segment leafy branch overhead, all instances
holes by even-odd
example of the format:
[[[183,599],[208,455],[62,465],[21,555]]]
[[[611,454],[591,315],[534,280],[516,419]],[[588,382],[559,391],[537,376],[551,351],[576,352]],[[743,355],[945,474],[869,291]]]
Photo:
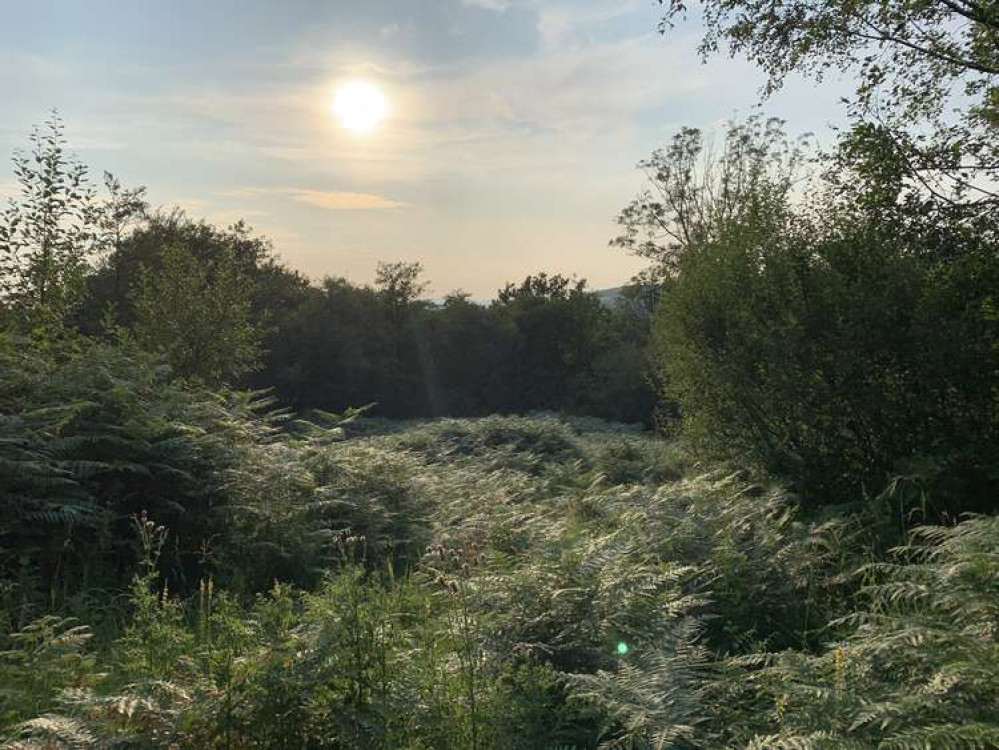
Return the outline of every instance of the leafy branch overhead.
[[[855,97],[849,102],[855,122],[871,121],[882,124],[905,149],[913,176],[927,187],[962,201],[995,203],[999,198],[996,185],[999,151],[996,129],[999,125],[999,7],[988,0],[890,0],[886,2],[838,0],[784,2],[780,0],[704,0],[696,5],[705,28],[699,51],[704,58],[726,48],[731,54],[745,56],[768,76],[763,93],[770,96],[794,73],[821,79],[842,72],[856,76]],[[660,0],[667,9],[660,28],[665,33],[692,9],[685,0]]]

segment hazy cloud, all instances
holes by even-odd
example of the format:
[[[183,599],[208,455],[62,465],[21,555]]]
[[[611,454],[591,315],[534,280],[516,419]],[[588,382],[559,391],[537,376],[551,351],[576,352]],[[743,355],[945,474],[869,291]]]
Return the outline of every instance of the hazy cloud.
[[[511,0],[461,0],[464,6],[480,8],[497,12],[505,12],[511,5]]]
[[[580,273],[597,286],[620,285],[641,263],[607,248],[616,214],[642,184],[632,166],[683,125],[708,127],[753,105],[761,77],[746,63],[722,58],[700,66],[695,48],[701,29],[696,19],[663,38],[655,32],[661,9],[653,0],[302,0],[236,0],[82,4],[71,0],[11,4],[9,23],[0,25],[0,82],[7,96],[0,131],[0,153],[26,144],[28,129],[56,105],[66,118],[70,146],[95,170],[109,169],[130,184],[147,184],[158,199],[221,224],[243,216],[275,240],[291,265],[318,278],[329,273],[368,278],[378,258],[421,258],[440,288],[462,287],[484,297],[510,279],[539,270]],[[356,77],[369,79],[384,91],[390,112],[376,132],[364,139],[343,131],[329,112],[337,86]],[[826,115],[810,86],[786,91],[767,105],[767,112],[788,118],[792,130],[820,128]],[[14,187],[0,171],[0,195]]]
[[[300,190],[296,189],[291,192],[294,199],[301,202],[329,210],[357,210],[390,209],[406,207],[407,204],[372,194],[347,192],[310,190]]]
[[[254,198],[268,196],[286,196],[295,201],[331,211],[383,210],[407,207],[406,203],[390,199],[376,194],[342,191],[335,191],[290,187],[267,188],[263,187],[247,187],[218,192],[217,196],[231,198]]]

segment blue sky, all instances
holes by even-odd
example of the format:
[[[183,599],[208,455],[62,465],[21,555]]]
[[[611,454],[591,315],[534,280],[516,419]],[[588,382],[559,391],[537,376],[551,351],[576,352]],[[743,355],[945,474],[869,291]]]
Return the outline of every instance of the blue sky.
[[[4,104],[0,125],[0,153],[25,145],[27,132],[56,106],[65,120],[72,148],[96,171],[109,169],[129,184],[146,184],[154,204],[182,206],[191,216],[226,225],[240,217],[271,238],[284,261],[316,278],[331,274],[369,282],[378,260],[422,260],[436,297],[458,288],[489,298],[502,283],[540,270],[585,276],[596,287],[617,286],[642,266],[606,244],[615,234],[614,216],[642,184],[633,165],[685,124],[714,130],[727,118],[748,114],[757,103],[761,76],[747,62],[720,57],[702,65],[695,52],[700,27],[693,19],[665,39],[655,32],[660,8],[651,0],[176,0],[167,2],[100,0],[0,0],[0,75]],[[839,85],[793,81],[762,110],[787,119],[791,132],[828,133],[828,124],[840,121]],[[364,138],[342,130],[328,108],[338,85],[359,77],[383,89],[391,112],[378,129]],[[0,174],[0,195],[14,189],[9,170]]]

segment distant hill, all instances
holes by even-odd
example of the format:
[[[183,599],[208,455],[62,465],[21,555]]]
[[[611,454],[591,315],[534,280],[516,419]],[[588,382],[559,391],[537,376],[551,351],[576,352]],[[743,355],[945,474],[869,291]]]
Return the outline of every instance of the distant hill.
[[[622,286],[594,291],[595,293],[602,303],[608,306],[612,306],[616,304],[619,298],[620,298],[625,287]]]
[[[646,285],[641,294],[634,294],[634,289],[625,297],[625,290],[629,289],[629,286],[622,286],[594,291],[596,295],[603,305],[610,307],[614,307],[623,302],[631,307],[633,311],[642,315],[649,315],[657,308],[661,292],[659,288],[653,285]]]

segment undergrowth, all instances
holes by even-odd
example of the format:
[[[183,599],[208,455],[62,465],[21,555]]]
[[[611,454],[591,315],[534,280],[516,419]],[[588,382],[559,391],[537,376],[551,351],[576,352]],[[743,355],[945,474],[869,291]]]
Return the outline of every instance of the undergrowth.
[[[989,748],[999,745],[999,524],[992,517],[972,517],[952,526],[920,528],[887,556],[866,541],[891,497],[870,504],[870,516],[824,521],[802,517],[794,497],[757,476],[701,465],[678,444],[603,423],[546,416],[450,420],[394,426],[297,424],[278,430],[243,407],[227,413],[228,463],[210,486],[226,536],[210,542],[189,586],[170,574],[172,561],[191,539],[189,528],[128,505],[115,510],[135,552],[129,580],[104,595],[115,603],[82,620],[78,603],[67,600],[25,619],[25,592],[6,597],[8,628],[0,640],[0,725],[8,748],[156,747],[489,749],[624,748]]]

